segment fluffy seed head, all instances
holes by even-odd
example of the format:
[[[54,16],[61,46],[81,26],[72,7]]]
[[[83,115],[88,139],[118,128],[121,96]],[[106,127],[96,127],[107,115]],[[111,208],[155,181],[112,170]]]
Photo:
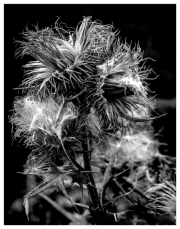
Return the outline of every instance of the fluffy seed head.
[[[176,187],[174,183],[173,182],[165,181],[165,182],[157,184],[148,189],[146,193],[145,193],[150,199],[150,201],[147,206],[152,213],[157,214],[169,214],[173,216],[175,219],[176,215]]]
[[[50,97],[44,101],[41,101],[40,99],[33,96],[29,96],[18,99],[14,102],[14,114],[11,119],[11,122],[16,126],[15,137],[23,137],[25,136],[29,138],[29,140],[33,141],[33,136],[35,136],[35,132],[40,130],[46,134],[52,136],[56,135],[61,141],[61,138],[64,126],[67,121],[71,120],[76,118],[76,115],[74,111],[72,106],[65,104],[64,98],[61,98],[58,103]]]

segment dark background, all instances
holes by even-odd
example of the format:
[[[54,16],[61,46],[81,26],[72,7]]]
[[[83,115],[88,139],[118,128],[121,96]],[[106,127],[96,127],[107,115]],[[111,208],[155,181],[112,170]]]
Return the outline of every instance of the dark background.
[[[11,114],[12,104],[15,96],[18,95],[18,90],[12,90],[20,85],[23,78],[23,71],[22,66],[32,59],[29,57],[14,59],[14,53],[16,49],[14,40],[22,40],[21,32],[25,31],[26,26],[31,29],[34,29],[33,25],[38,25],[40,29],[53,26],[59,15],[61,21],[69,27],[75,28],[79,22],[83,19],[83,16],[92,16],[92,20],[100,20],[105,24],[113,24],[115,28],[120,30],[120,36],[122,41],[132,42],[132,47],[139,42],[141,47],[144,52],[144,57],[150,57],[157,61],[147,61],[159,77],[155,80],[151,81],[150,89],[156,92],[157,98],[157,110],[160,114],[167,113],[167,115],[154,122],[155,131],[157,132],[162,128],[159,139],[168,145],[161,152],[174,156],[176,155],[176,61],[176,4],[168,5],[153,5],[148,4],[144,5],[134,5],[130,4],[126,5],[118,4],[78,4],[74,5],[70,4],[65,5],[61,4],[57,5],[33,5],[6,4],[4,7],[4,71],[4,86],[5,90],[4,101],[4,134],[5,138],[4,147],[4,161],[5,165],[4,178],[4,208],[5,224],[12,225],[28,224],[24,211],[14,211],[12,206],[18,198],[22,198],[26,191],[26,177],[16,172],[22,171],[28,155],[29,150],[25,148],[21,142],[12,142],[11,125],[7,117]]]

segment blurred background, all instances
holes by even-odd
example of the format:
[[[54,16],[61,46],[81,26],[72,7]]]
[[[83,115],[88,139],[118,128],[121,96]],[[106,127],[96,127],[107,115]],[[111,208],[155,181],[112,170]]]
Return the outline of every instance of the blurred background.
[[[172,156],[176,156],[176,4],[164,4],[160,5],[156,4],[134,5],[130,4],[126,5],[120,4],[61,4],[55,5],[23,4],[5,4],[4,7],[4,71],[5,75],[4,80],[4,134],[5,138],[4,147],[4,218],[4,224],[8,225],[53,224],[67,224],[67,219],[59,216],[60,213],[43,199],[38,206],[37,214],[35,214],[30,223],[28,221],[22,205],[23,197],[29,189],[29,184],[36,184],[37,180],[31,177],[27,177],[16,172],[22,172],[28,155],[30,151],[24,147],[22,142],[12,141],[11,125],[9,122],[9,115],[11,115],[12,104],[14,100],[14,97],[18,95],[18,91],[13,89],[20,85],[23,78],[23,70],[22,66],[32,59],[27,56],[22,58],[15,59],[14,54],[17,48],[13,40],[22,40],[22,34],[26,26],[33,30],[34,26],[38,25],[40,29],[53,26],[59,16],[61,22],[65,23],[69,27],[76,28],[77,24],[83,19],[83,16],[92,16],[92,20],[99,20],[106,24],[113,24],[120,32],[121,42],[125,41],[133,46],[138,43],[144,52],[144,57],[150,57],[156,61],[148,60],[146,65],[151,66],[158,76],[156,80],[149,81],[151,90],[155,92],[152,96],[156,95],[157,111],[160,114],[168,114],[153,122],[155,133],[159,132],[158,140],[168,145],[163,146],[162,152]],[[156,77],[153,74],[149,77]],[[38,202],[35,198],[35,204]]]

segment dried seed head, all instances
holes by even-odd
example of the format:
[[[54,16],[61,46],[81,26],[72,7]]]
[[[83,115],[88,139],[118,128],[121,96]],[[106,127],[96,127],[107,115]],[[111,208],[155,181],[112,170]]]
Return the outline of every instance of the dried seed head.
[[[19,99],[14,102],[14,113],[11,118],[11,122],[16,125],[15,137],[26,137],[30,141],[36,141],[35,135],[36,136],[35,132],[39,130],[51,136],[56,135],[61,141],[63,129],[65,125],[69,121],[76,118],[76,114],[75,114],[73,106],[69,104],[65,104],[64,98],[60,99],[58,103],[50,97],[43,101],[40,100],[40,98],[33,96],[29,96]]]
[[[127,131],[125,135],[123,136],[122,137],[120,141],[121,147],[120,145],[122,157],[126,156],[126,160],[132,163],[139,161],[143,161],[145,162],[152,158],[157,156],[159,153],[157,147],[157,141],[153,140],[149,133],[146,131],[139,132],[134,134],[131,134]]]
[[[46,155],[41,156],[43,157],[39,157],[36,155],[30,154],[26,163],[25,169],[24,170],[24,174],[28,174],[35,175],[45,178],[46,176],[46,174],[51,173],[51,167],[49,163],[49,160],[48,160]]]
[[[83,81],[87,76],[92,74],[92,71],[96,69],[96,65],[101,63],[105,57],[108,49],[115,35],[112,31],[113,25],[103,25],[97,21],[92,22],[90,17],[86,17],[77,28],[75,32],[69,33],[69,36],[66,36],[67,32],[63,29],[58,27],[57,22],[55,26],[55,30],[48,28],[41,30],[31,31],[27,29],[27,31],[23,33],[25,41],[19,42],[21,47],[17,50],[16,55],[30,55],[37,60],[30,62],[24,66],[27,70],[27,78],[23,81],[22,88],[36,88],[36,92],[38,93],[43,90],[45,95],[50,95],[52,92],[56,94],[60,87],[64,94],[70,90],[72,94],[75,89],[79,92],[82,88]]]
[[[152,138],[148,132],[146,131],[139,132],[135,133],[128,131],[126,131],[126,135],[125,133],[121,138],[119,142],[117,142],[116,147],[119,148],[119,153],[117,154],[116,163],[117,167],[118,165],[118,161],[126,161],[132,165],[138,162],[147,163],[151,160],[159,155],[159,152],[157,148],[158,144],[158,142]]]
[[[154,109],[154,103],[152,99],[148,97],[148,88],[145,81],[149,74],[151,70],[144,70],[144,66],[142,67],[139,66],[143,61],[141,49],[138,47],[132,50],[127,44],[120,44],[120,42],[117,42],[109,58],[102,64],[97,66],[98,74],[87,79],[87,89],[89,93],[86,99],[88,100],[87,106],[90,106],[94,108],[105,126],[110,130],[110,129],[118,131],[118,127],[126,126],[132,122],[141,122],[148,121],[152,119],[149,115],[149,111]],[[140,117],[137,115],[138,111],[144,112],[145,115],[140,115]],[[129,123],[125,121],[129,121]]]
[[[151,213],[156,214],[167,214],[172,215],[175,219],[176,215],[176,187],[174,183],[173,182],[165,181],[165,182],[157,184],[148,189],[145,195],[149,197],[150,199],[149,203],[147,204],[147,208],[149,209]]]

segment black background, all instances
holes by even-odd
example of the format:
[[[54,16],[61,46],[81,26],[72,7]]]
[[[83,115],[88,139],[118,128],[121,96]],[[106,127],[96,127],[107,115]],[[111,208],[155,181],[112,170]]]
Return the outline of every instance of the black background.
[[[139,42],[141,47],[144,52],[144,57],[150,57],[157,61],[148,62],[159,76],[156,80],[151,81],[150,89],[156,91],[157,98],[161,98],[165,101],[176,97],[176,5],[148,5],[130,4],[126,5],[118,4],[78,4],[40,5],[31,4],[33,5],[6,4],[4,7],[4,72],[4,86],[5,90],[4,101],[4,134],[5,138],[4,147],[4,164],[5,162],[4,181],[5,188],[4,190],[5,224],[28,224],[25,215],[14,217],[10,212],[10,206],[16,198],[21,197],[25,194],[25,177],[17,172],[22,170],[29,152],[29,150],[25,148],[21,142],[12,142],[11,125],[8,119],[14,98],[18,94],[18,90],[12,90],[20,85],[23,78],[23,72],[22,65],[33,59],[26,57],[15,59],[14,54],[16,49],[14,40],[22,40],[21,32],[25,31],[26,26],[31,29],[34,29],[33,25],[38,25],[40,29],[53,26],[58,16],[63,23],[70,27],[76,28],[77,24],[83,19],[83,16],[92,16],[92,20],[100,20],[105,24],[113,24],[115,28],[120,30],[120,36],[122,41],[132,42],[132,47]],[[175,157],[176,151],[176,110],[174,106],[174,109],[166,109],[167,115],[154,122],[156,132],[163,127],[160,137],[162,141],[168,144],[166,148],[166,153]]]

